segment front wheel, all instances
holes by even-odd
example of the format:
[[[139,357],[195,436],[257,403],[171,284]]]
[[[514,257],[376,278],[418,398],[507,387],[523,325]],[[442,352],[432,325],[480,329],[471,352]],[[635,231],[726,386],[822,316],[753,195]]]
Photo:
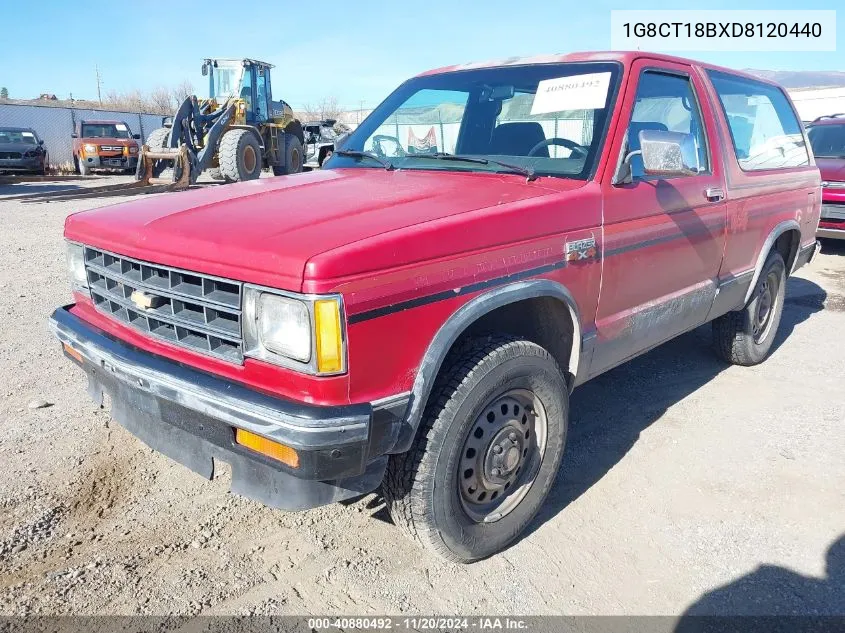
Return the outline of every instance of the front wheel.
[[[250,130],[236,128],[228,131],[224,134],[220,142],[218,151],[220,172],[228,182],[238,182],[256,179],[260,177],[262,166],[262,156],[260,144],[255,134]]]
[[[473,340],[446,364],[432,391],[414,444],[408,453],[391,456],[382,489],[393,521],[415,540],[446,559],[466,563],[484,558],[503,550],[520,535],[535,516],[548,493],[558,471],[566,437],[568,410],[568,388],[558,364],[546,350],[531,342],[506,336],[493,336]]]
[[[781,319],[785,296],[786,276],[786,267],[780,252],[773,252],[768,256],[756,284],[750,300],[742,310],[730,312],[714,320],[712,326],[714,346],[718,355],[729,363],[747,366],[759,364],[766,358],[774,342]]]
[[[91,174],[91,169],[88,165],[84,158],[82,159],[76,159],[77,166],[79,174],[83,176],[87,176]]]

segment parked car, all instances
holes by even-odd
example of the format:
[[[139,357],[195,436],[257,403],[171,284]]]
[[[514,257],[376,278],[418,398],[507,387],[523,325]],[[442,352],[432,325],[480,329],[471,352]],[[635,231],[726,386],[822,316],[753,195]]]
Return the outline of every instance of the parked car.
[[[77,172],[83,175],[88,175],[92,169],[104,168],[121,170],[134,173],[137,166],[139,148],[137,140],[141,138],[139,134],[133,134],[126,122],[114,120],[87,120],[80,121],[73,135],[73,161]]]
[[[49,158],[44,143],[33,129],[18,127],[0,127],[0,172],[28,172],[44,175],[49,166]]]
[[[833,239],[845,239],[845,113],[816,118],[808,128],[808,136],[818,165],[821,171],[822,183],[822,205],[818,233],[819,237]]]
[[[330,158],[335,149],[335,145],[338,135],[334,128],[337,122],[331,118],[326,120],[306,122],[303,126],[305,141],[304,149],[305,157],[304,167],[313,169],[321,167],[324,161]]]
[[[232,490],[280,509],[299,510],[355,497],[381,487],[391,517],[410,537],[447,559],[468,562],[497,553],[520,535],[536,515],[558,474],[567,434],[569,395],[574,387],[684,332],[711,321],[716,353],[731,364],[754,365],[766,359],[778,332],[788,276],[816,254],[820,178],[793,105],[779,85],[741,73],[674,57],[634,52],[576,54],[442,68],[404,82],[355,129],[319,172],[239,184],[145,199],[70,215],[64,225],[75,303],[55,311],[49,321],[67,356],[86,370],[94,396],[109,393],[114,418],[152,447],[210,479],[217,459],[232,464]],[[438,152],[408,152],[432,135]]]

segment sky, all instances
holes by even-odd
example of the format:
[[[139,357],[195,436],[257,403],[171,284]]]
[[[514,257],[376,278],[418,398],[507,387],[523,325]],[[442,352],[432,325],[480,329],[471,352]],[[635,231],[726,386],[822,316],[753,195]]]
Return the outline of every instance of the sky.
[[[322,0],[316,3],[253,0],[249,4],[207,0],[201,3],[140,2],[41,0],[37,2],[0,1],[0,14],[4,23],[0,61],[0,87],[7,87],[11,98],[33,98],[46,91],[62,98],[97,99],[96,67],[100,73],[103,93],[173,87],[188,79],[201,97],[208,89],[200,70],[204,57],[250,57],[273,63],[273,93],[297,109],[334,96],[344,109],[372,108],[405,79],[427,69],[477,60],[537,54],[610,49],[610,10],[680,8],[677,2],[650,2],[537,0],[518,2],[507,0],[346,1]],[[837,51],[796,53],[693,52],[690,57],[730,67],[778,70],[845,70],[845,10],[837,19]],[[805,7],[785,0],[689,2],[682,6],[689,9],[833,9],[844,7],[840,0],[824,0]],[[233,6],[247,11],[241,18],[233,17]]]

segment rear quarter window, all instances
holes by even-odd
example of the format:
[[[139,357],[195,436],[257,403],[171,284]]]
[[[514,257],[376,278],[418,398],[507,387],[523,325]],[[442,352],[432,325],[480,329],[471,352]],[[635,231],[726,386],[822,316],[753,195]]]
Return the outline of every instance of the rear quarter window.
[[[736,157],[740,167],[746,171],[782,169],[809,165],[809,156],[801,124],[792,107],[782,90],[772,85],[718,71],[708,70],[708,76],[716,91],[729,128]]]

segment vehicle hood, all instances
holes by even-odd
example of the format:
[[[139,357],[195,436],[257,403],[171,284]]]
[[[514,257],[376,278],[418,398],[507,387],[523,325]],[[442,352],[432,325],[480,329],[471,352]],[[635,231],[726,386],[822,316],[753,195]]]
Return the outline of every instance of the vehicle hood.
[[[37,150],[39,146],[30,144],[22,143],[0,143],[0,151],[18,152],[23,153],[30,151]]]
[[[835,181],[845,181],[845,158],[822,158],[816,157],[816,163],[820,170],[822,180]]]
[[[142,196],[130,202],[74,214],[67,218],[65,232],[67,239],[135,258],[218,276],[292,290],[301,288],[304,266],[311,257],[360,240],[458,214],[559,192],[561,187],[579,188],[584,182],[554,179],[557,190],[546,187],[543,179],[529,183],[521,176],[481,173],[410,170],[389,171],[375,168],[353,168],[318,171],[149,197]]]

